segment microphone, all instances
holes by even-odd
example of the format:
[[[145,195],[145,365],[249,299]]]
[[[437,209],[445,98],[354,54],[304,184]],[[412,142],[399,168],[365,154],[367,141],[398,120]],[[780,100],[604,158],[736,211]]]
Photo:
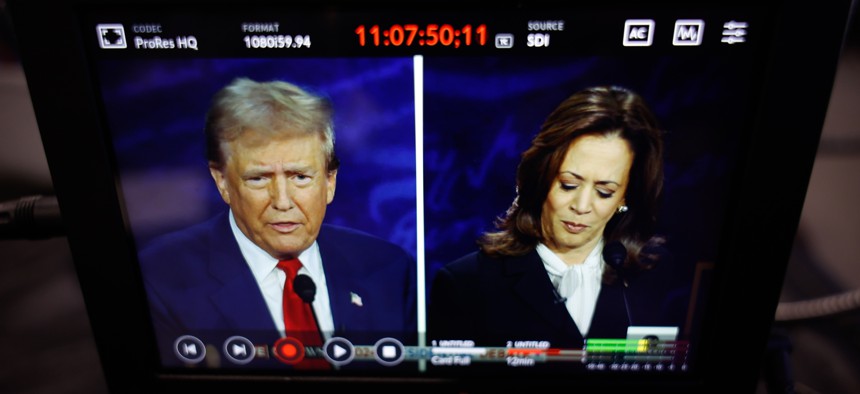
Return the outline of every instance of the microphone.
[[[315,299],[316,287],[311,277],[305,274],[299,274],[294,278],[293,285],[293,289],[298,296],[306,303],[309,305],[318,329],[321,338],[325,338],[319,325],[319,321],[312,303]]]
[[[301,274],[294,277],[293,288],[297,294],[304,302],[309,304],[313,302],[315,297],[316,287],[314,282],[309,275]]]
[[[619,241],[615,240],[605,245],[602,254],[605,261],[619,273],[619,276],[623,276],[623,264],[627,256],[627,251],[625,246]],[[625,285],[626,287],[626,280]]]
[[[563,304],[565,303],[567,299],[566,297],[562,297],[556,288],[553,288],[553,293],[554,297],[553,304]]]
[[[623,266],[627,256],[627,251],[625,246],[618,240],[614,240],[604,246],[602,253],[604,261],[616,270],[617,273],[623,284],[622,290],[622,294],[624,301],[629,324],[633,326],[633,321],[626,292],[628,285],[627,279],[625,278]]]

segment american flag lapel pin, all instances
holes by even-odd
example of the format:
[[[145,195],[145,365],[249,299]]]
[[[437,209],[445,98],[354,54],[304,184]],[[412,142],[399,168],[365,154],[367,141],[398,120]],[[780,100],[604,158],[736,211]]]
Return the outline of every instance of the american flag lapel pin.
[[[351,303],[357,306],[362,307],[363,305],[361,297],[357,294],[353,292],[350,292]]]

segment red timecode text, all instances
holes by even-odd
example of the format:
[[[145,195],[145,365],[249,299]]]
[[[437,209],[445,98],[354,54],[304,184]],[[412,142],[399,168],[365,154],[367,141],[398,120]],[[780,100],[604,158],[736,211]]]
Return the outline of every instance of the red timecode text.
[[[488,33],[486,24],[475,25],[467,24],[460,27],[455,27],[451,24],[429,24],[421,26],[417,24],[394,24],[387,27],[359,25],[354,31],[357,37],[359,46],[386,47],[443,46],[456,48],[472,46],[482,46],[486,45]]]

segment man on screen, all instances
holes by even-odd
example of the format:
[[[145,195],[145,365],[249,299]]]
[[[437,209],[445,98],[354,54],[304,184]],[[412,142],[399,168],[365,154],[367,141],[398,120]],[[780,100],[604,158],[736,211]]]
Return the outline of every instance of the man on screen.
[[[308,362],[292,352],[301,347],[278,348],[285,338],[295,338],[305,346],[319,346],[331,336],[343,337],[358,345],[371,345],[382,337],[394,337],[406,342],[417,332],[415,258],[398,246],[365,233],[323,223],[327,206],[334,199],[339,162],[335,155],[332,111],[329,101],[289,83],[278,81],[260,83],[241,77],[217,93],[207,116],[205,128],[209,171],[228,209],[203,223],[157,239],[139,254],[158,339],[163,345],[162,360],[188,362],[188,357],[176,353],[176,340],[186,335],[209,338],[220,351],[223,341],[232,336],[246,337],[256,346],[270,344],[274,358],[292,365]],[[293,284],[302,293],[296,277],[309,276],[311,301],[302,296],[310,320],[315,320],[318,328],[291,328],[300,318],[294,316],[301,307],[287,302]]]

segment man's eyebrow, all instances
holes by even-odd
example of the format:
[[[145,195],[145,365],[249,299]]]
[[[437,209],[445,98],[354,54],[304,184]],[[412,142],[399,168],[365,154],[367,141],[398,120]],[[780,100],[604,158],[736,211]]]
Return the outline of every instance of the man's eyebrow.
[[[257,165],[259,166],[250,165],[243,173],[244,176],[256,176],[272,174],[276,172],[273,165]],[[314,167],[302,164],[288,164],[282,167],[285,173],[292,174],[300,173],[305,174],[310,174],[314,172]]]
[[[269,174],[273,172],[272,168],[269,166],[253,166],[245,169],[243,172],[243,176],[257,176]]]

